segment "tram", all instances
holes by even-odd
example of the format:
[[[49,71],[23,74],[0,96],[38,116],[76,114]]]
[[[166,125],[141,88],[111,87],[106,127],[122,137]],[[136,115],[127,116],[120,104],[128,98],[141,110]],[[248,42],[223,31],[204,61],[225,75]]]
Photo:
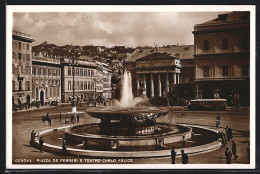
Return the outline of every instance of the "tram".
[[[226,110],[227,102],[227,100],[225,99],[193,99],[195,100],[190,100],[190,102],[188,104],[188,109],[191,110],[217,110],[215,111],[220,110]]]

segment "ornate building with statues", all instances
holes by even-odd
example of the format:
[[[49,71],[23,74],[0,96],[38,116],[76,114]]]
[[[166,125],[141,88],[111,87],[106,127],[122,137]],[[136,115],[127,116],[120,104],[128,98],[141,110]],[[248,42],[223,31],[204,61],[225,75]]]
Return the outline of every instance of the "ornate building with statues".
[[[197,86],[197,98],[222,98],[227,99],[229,105],[239,104],[249,106],[250,87],[249,83],[250,75],[250,69],[249,65],[250,59],[250,12],[233,12],[226,14],[221,14],[215,19],[194,26],[194,49],[195,79]]]
[[[187,84],[192,82],[194,77],[193,54],[194,47],[191,45],[185,45],[181,46],[175,45],[170,45],[168,46],[151,48],[140,48],[135,50],[126,60],[124,64],[124,68],[131,71],[132,77],[132,82],[133,92],[135,96],[143,96],[150,98],[180,98],[178,86],[181,84]],[[185,76],[183,76],[181,72],[182,70],[181,62],[186,60],[184,72]],[[183,97],[189,99],[188,92],[183,92]],[[187,95],[184,97],[184,93]],[[191,65],[188,64],[191,63]]]

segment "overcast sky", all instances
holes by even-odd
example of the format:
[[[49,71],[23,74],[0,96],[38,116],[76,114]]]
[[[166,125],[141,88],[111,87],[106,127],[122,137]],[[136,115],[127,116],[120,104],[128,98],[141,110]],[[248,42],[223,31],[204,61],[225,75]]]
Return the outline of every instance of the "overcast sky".
[[[14,13],[13,20],[14,29],[28,34],[32,35],[35,40],[32,45],[37,45],[45,41],[49,43],[53,43],[60,46],[68,44],[79,45],[100,45],[109,47],[117,45],[121,45],[134,47],[147,45],[152,47],[155,42],[159,46],[171,44],[178,44],[182,45],[187,44],[193,44],[193,36],[192,32],[195,24],[199,24],[215,18],[222,12],[195,12],[191,13],[183,12],[179,13],[161,12],[162,13],[154,12],[124,12],[114,12],[84,13],[74,12],[67,13],[63,12],[55,13],[34,13]]]

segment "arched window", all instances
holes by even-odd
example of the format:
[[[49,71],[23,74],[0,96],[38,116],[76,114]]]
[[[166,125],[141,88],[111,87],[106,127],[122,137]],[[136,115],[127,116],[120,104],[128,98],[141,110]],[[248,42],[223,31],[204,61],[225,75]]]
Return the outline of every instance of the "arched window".
[[[88,82],[88,89],[90,89],[90,82]]]
[[[204,45],[204,51],[209,51],[209,41],[208,40],[204,40],[203,47]]]
[[[228,39],[224,38],[223,40],[222,38],[222,50],[228,50]]]

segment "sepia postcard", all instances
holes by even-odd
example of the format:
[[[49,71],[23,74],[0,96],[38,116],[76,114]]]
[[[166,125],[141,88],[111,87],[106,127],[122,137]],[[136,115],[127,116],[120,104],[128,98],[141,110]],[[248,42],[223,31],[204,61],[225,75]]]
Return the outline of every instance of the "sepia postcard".
[[[85,5],[79,6],[31,5],[7,5],[6,46],[6,155],[7,169],[212,169],[255,169],[255,6],[246,5],[242,6],[231,5],[199,6],[154,5],[150,6],[95,6]]]

